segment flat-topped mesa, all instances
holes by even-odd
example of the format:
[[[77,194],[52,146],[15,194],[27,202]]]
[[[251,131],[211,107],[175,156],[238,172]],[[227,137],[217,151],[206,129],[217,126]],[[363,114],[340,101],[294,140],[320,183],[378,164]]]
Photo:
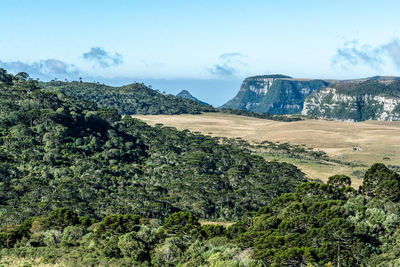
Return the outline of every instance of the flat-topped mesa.
[[[263,113],[280,114],[293,114],[298,113],[302,110],[305,97],[317,90],[328,85],[330,82],[322,80],[304,79],[296,79],[289,76],[278,74],[272,75],[264,75],[248,77],[244,80],[238,93],[235,97],[224,105],[222,107]]]
[[[291,79],[291,77],[279,74],[276,74],[272,75],[263,75],[250,77],[246,78],[244,82],[242,83],[246,83],[246,79],[249,84],[249,85],[248,89],[256,93],[257,94],[262,95],[266,95],[269,89],[273,84],[275,80],[280,79]],[[247,90],[247,88],[243,88],[243,89]],[[241,89],[242,90],[242,86]]]

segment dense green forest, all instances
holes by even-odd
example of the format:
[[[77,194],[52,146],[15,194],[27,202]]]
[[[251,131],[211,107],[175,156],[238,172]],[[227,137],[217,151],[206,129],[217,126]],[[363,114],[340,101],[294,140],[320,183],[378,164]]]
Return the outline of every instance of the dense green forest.
[[[47,214],[29,218],[20,224],[5,225],[0,229],[1,263],[9,264],[16,260],[23,259],[29,264],[48,263],[56,263],[69,266],[90,266],[97,265],[106,266],[294,266],[398,266],[400,262],[400,245],[398,241],[400,232],[400,176],[387,168],[382,164],[375,164],[366,172],[363,186],[357,191],[351,187],[350,178],[343,175],[336,175],[330,178],[327,184],[312,182],[302,183],[295,192],[284,194],[274,199],[269,205],[262,207],[256,212],[248,212],[236,223],[228,227],[221,225],[200,224],[198,218],[189,212],[177,212],[161,220],[147,218],[132,214],[112,214],[101,219],[85,216],[80,216],[69,208],[58,208]]]
[[[93,102],[75,99],[60,92],[49,92],[38,88],[36,82],[31,80],[26,81],[17,75],[0,87],[0,172],[2,181],[0,195],[0,223],[12,223],[19,222],[33,215],[39,215],[59,207],[69,207],[80,215],[93,215],[98,218],[114,213],[133,213],[152,218],[160,218],[177,211],[190,211],[201,218],[231,220],[240,218],[245,212],[257,210],[260,205],[266,205],[275,197],[283,193],[293,191],[297,185],[305,181],[304,175],[293,165],[274,162],[265,162],[262,158],[240,148],[233,141],[223,140],[159,125],[151,127],[141,121],[127,117],[122,120],[116,109],[98,109]]]
[[[399,266],[400,259],[400,175],[382,164],[376,163],[366,171],[362,186],[357,190],[351,187],[351,179],[343,175],[331,176],[327,184],[317,181],[307,181],[303,173],[291,164],[264,161],[261,157],[252,154],[239,139],[215,138],[159,125],[152,127],[139,120],[128,117],[122,119],[117,110],[99,107],[93,102],[69,96],[58,90],[50,91],[42,88],[25,73],[12,75],[0,70],[0,265],[27,266],[42,264],[57,264],[64,266]],[[229,221],[234,224],[225,224],[221,221]],[[206,221],[220,221],[212,224]]]

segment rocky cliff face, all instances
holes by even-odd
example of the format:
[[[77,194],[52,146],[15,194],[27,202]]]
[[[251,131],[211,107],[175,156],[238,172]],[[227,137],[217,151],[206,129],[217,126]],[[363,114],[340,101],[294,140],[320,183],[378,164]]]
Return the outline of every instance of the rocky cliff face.
[[[321,118],[345,121],[360,121],[369,120],[392,121],[400,121],[400,81],[374,81],[370,80],[365,82],[355,83],[347,85],[341,85],[337,84],[330,87],[324,88],[306,98],[302,112],[303,115],[308,115]]]
[[[304,99],[313,92],[327,86],[329,82],[321,80],[294,79],[288,76],[277,74],[279,75],[269,75],[249,77],[244,80],[238,93],[235,97],[224,105],[221,107],[265,113],[264,112],[274,114],[293,114],[298,113],[302,110]]]

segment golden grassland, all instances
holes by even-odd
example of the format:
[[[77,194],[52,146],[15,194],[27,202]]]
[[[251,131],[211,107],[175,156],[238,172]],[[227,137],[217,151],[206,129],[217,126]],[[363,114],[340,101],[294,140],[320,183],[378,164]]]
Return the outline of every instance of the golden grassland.
[[[201,220],[199,221],[201,225],[221,225],[225,227],[228,227],[234,224],[234,222],[223,222],[211,221],[207,221]]]
[[[325,151],[331,157],[346,162],[354,162],[368,165],[377,162],[394,165],[400,165],[400,122],[387,122],[369,121],[356,123],[322,120],[308,120],[293,122],[283,122],[219,113],[205,113],[200,115],[138,115],[132,116],[153,125],[157,123],[175,127],[179,130],[187,129],[193,132],[200,132],[207,135],[229,137],[233,138],[240,137],[252,143],[267,140],[275,142],[287,142]],[[289,161],[297,166],[310,177],[325,180],[330,176],[339,173],[350,175],[357,169],[339,164],[319,164],[298,159],[273,158],[266,156],[267,160],[275,159],[282,161]],[[355,188],[362,182],[358,179],[352,179]]]
[[[8,256],[6,257],[2,257],[0,260],[0,267],[6,266],[19,267],[37,266],[38,267],[51,267],[49,266],[55,267],[68,266],[67,263],[61,263],[49,264],[41,263],[41,258],[22,258],[14,256]]]
[[[71,259],[69,258],[54,259],[54,263],[43,263],[43,257],[34,257],[34,258],[27,256],[23,257],[15,256],[5,256],[0,259],[0,267],[29,267],[33,266],[38,267],[69,267],[74,266],[72,267],[85,266],[98,266],[117,267],[121,266],[120,264],[111,262],[99,263],[86,263],[79,255],[74,258]],[[122,265],[125,266],[131,266],[129,265]]]

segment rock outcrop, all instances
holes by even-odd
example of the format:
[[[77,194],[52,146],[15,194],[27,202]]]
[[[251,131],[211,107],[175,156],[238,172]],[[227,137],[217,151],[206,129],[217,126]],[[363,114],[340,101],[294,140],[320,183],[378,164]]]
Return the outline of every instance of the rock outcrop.
[[[244,80],[238,93],[235,97],[222,106],[223,108],[227,108],[243,110],[254,112],[276,114],[295,114],[300,112],[303,108],[303,104],[306,97],[316,91],[330,84],[330,82],[323,80],[299,79],[294,79],[288,76],[278,74],[274,75],[268,75],[248,77]]]
[[[320,118],[347,121],[361,121],[368,120],[391,121],[400,121],[400,81],[396,79],[380,79],[374,78],[366,81],[343,83],[337,83],[322,89],[307,97],[304,103],[302,114]]]

